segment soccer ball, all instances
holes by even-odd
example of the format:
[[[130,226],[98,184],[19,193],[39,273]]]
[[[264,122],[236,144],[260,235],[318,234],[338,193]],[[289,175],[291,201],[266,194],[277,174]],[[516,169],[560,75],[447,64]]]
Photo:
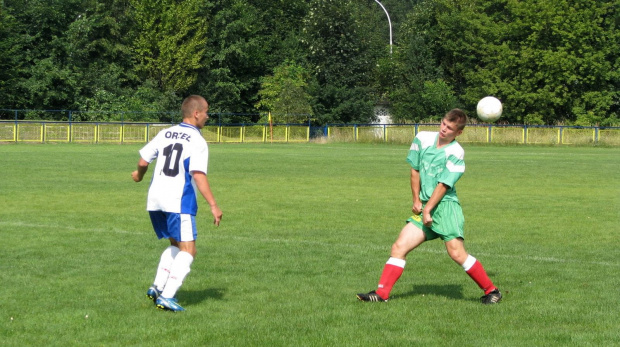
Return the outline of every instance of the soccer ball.
[[[481,120],[489,122],[493,122],[500,118],[502,113],[503,109],[501,101],[496,98],[491,96],[488,96],[483,98],[478,102],[477,107],[477,115]]]

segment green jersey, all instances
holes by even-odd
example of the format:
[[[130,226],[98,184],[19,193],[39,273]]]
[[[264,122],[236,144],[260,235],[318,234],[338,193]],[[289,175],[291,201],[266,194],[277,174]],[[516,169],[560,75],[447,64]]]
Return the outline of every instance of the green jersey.
[[[449,187],[449,188],[441,201],[452,201],[459,202],[454,185],[465,172],[464,151],[460,144],[455,140],[441,148],[437,148],[438,132],[426,132],[424,131],[417,134],[410,148],[407,160],[411,167],[420,173],[420,200],[424,202],[429,200],[438,183],[442,183]]]

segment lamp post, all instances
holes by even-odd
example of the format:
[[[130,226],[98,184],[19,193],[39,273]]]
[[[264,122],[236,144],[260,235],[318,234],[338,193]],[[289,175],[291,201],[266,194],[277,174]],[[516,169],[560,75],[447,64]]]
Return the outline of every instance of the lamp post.
[[[386,9],[380,1],[376,0],[374,1],[379,4],[384,11],[388,19],[389,27],[389,31],[390,49],[390,54],[392,54],[392,27],[391,20],[389,14]]]

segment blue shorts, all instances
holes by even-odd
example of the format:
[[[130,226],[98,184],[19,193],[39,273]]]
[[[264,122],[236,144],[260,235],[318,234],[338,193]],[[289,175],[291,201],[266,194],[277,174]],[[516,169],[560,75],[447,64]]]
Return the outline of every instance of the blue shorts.
[[[188,214],[171,213],[160,211],[149,211],[149,213],[154,230],[159,239],[166,238],[172,238],[178,242],[195,241],[197,237],[197,231],[195,221],[195,216]]]

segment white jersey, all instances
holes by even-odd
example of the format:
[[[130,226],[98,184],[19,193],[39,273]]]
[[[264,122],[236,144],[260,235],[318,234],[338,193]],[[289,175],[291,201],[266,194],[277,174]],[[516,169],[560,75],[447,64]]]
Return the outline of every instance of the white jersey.
[[[150,163],[155,159],[157,160],[148,194],[147,205],[147,211],[160,211],[196,215],[197,209],[197,202],[196,195],[198,191],[190,172],[197,171],[207,174],[208,158],[208,146],[197,127],[186,123],[182,123],[160,131],[157,136],[140,150],[141,158]]]

